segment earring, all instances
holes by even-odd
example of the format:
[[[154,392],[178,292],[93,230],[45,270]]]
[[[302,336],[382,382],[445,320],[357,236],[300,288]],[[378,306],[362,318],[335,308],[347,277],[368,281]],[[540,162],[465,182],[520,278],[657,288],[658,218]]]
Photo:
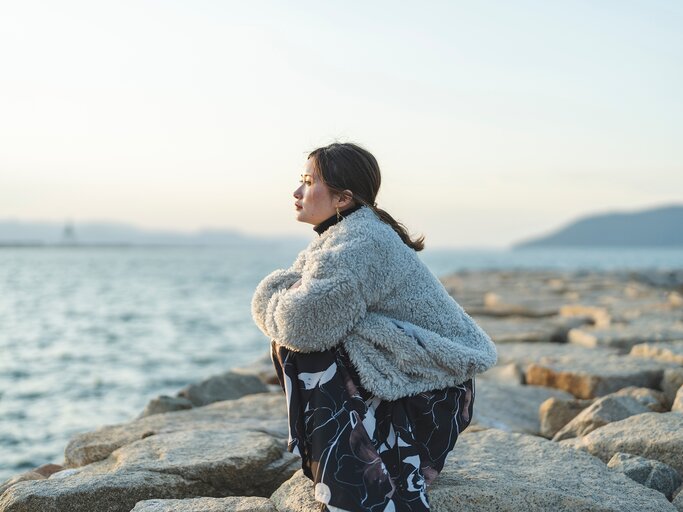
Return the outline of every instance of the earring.
[[[340,212],[338,207],[336,207],[336,209],[337,221],[339,222],[342,218],[340,214]]]

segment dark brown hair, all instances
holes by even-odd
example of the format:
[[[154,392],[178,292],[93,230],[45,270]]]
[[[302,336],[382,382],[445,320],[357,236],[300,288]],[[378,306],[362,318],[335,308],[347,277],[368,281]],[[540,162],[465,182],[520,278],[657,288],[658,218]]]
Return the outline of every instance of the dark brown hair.
[[[353,194],[353,201],[370,207],[382,221],[391,226],[404,243],[416,251],[424,250],[424,235],[412,241],[406,227],[401,223],[397,221],[387,212],[377,207],[375,200],[381,183],[381,176],[379,166],[376,159],[369,151],[354,143],[339,143],[335,142],[327,146],[318,148],[310,152],[308,158],[313,158],[314,167],[322,182],[326,184],[332,192],[342,195],[344,190],[349,189]]]

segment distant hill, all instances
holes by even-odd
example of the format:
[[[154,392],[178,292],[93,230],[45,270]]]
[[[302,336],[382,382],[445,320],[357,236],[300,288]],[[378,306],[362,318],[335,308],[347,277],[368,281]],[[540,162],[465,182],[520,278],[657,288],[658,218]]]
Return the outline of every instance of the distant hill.
[[[577,220],[551,234],[513,244],[512,249],[551,247],[664,247],[683,246],[683,206],[675,205],[627,213],[618,212],[587,216]]]
[[[171,245],[192,246],[197,245],[222,246],[256,244],[266,244],[277,242],[306,244],[306,240],[289,236],[277,237],[258,237],[246,235],[233,230],[207,229],[191,233],[183,233],[166,230],[147,230],[123,223],[109,222],[89,222],[64,224],[55,222],[45,222],[10,220],[0,220],[0,246],[15,245]]]

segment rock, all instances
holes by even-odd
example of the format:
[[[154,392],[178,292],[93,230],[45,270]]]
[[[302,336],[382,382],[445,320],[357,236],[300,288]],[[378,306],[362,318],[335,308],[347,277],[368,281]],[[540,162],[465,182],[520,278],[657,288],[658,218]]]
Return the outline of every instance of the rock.
[[[631,397],[653,412],[665,412],[669,410],[665,394],[661,391],[649,388],[632,386],[628,386],[617,391],[611,394],[613,396],[626,396]]]
[[[675,412],[655,413],[651,411],[608,424],[580,438],[571,445],[576,448],[589,452],[607,463],[616,452],[628,453],[659,461],[674,467],[679,473],[683,473],[683,413]],[[561,445],[568,441],[559,441]]]
[[[46,510],[57,512],[75,512],[101,510],[116,512],[129,512],[138,501],[152,498],[161,499],[181,499],[199,496],[220,497],[239,495],[268,496],[300,466],[300,457],[285,451],[286,440],[274,438],[265,433],[223,428],[173,432],[153,435],[118,448],[106,459],[86,465],[79,472],[63,478],[21,482],[9,488],[0,499],[0,512],[12,512]]]
[[[671,411],[683,413],[683,386],[681,386],[678,390],[678,391],[674,399],[672,406]]]
[[[477,316],[476,312],[468,310],[485,332],[498,344],[520,342],[546,342],[563,343],[567,341],[568,332],[573,328],[586,324],[590,320],[586,318],[573,318],[555,317],[544,319],[532,319],[513,317],[500,318],[484,316]]]
[[[677,392],[682,385],[683,387],[683,368],[667,368],[664,372],[661,383],[661,387],[666,398],[667,407],[671,408]]]
[[[247,429],[266,431],[277,437],[287,437],[287,414],[284,394],[280,392],[249,395],[237,400],[223,401],[192,409],[152,415],[126,423],[104,426],[94,431],[78,434],[71,438],[65,449],[65,467],[82,466],[105,458],[118,448],[150,435],[186,430],[230,428],[236,429],[242,426]]]
[[[194,406],[192,402],[186,398],[180,397],[172,397],[165,395],[161,395],[149,401],[142,413],[137,418],[141,418],[152,415],[180,410],[190,409]]]
[[[623,324],[600,328],[594,328],[584,327],[571,329],[568,334],[569,343],[578,344],[589,348],[602,347],[611,347],[629,351],[634,345],[645,343],[683,339],[683,326],[676,323],[668,324],[657,322],[643,321],[636,323]]]
[[[676,470],[670,466],[661,462],[630,454],[618,452],[608,461],[608,467],[614,470],[619,471],[635,481],[645,486],[658,491],[665,495],[668,500],[672,500],[674,492],[683,484],[683,480]]]
[[[629,353],[634,356],[645,357],[676,363],[683,366],[683,340],[676,340],[678,341],[642,343],[634,345]]]
[[[593,403],[595,399],[568,399],[568,400],[552,397],[542,402],[539,407],[540,435],[546,438],[550,439],[563,427],[584,409]]]
[[[206,405],[217,401],[237,399],[249,394],[260,393],[268,391],[266,385],[257,377],[253,375],[246,375],[229,371],[222,374],[210,377],[196,384],[190,384],[178,392],[177,396],[182,397],[187,399],[196,406]]]
[[[524,384],[524,374],[516,363],[511,363],[504,365],[497,365],[491,368],[487,371],[477,375],[476,379],[492,380],[503,384],[520,385]]]
[[[179,500],[177,499],[156,499],[139,501],[132,510],[131,512],[278,512],[273,504],[269,499],[260,497],[228,497],[222,498],[200,497]]]
[[[50,463],[39,466],[31,470],[12,477],[4,482],[0,483],[0,495],[2,495],[5,490],[18,482],[30,480],[41,480],[47,478],[63,469],[61,465]]]
[[[526,366],[525,380],[528,384],[552,387],[568,391],[578,398],[592,398],[606,395],[628,386],[646,387],[655,389],[659,387],[665,368],[670,367],[671,363],[633,357],[628,355],[608,355],[597,357],[589,352],[557,357],[549,356],[542,358],[536,363]]]
[[[564,304],[559,311],[559,315],[565,317],[585,317],[589,318],[593,326],[600,328],[606,327],[610,325],[611,318],[609,312],[605,307],[591,306],[587,306],[580,304]]]
[[[552,439],[554,441],[559,441],[570,438],[583,436],[609,423],[621,420],[634,415],[646,412],[650,412],[650,409],[635,398],[628,396],[619,396],[615,394],[611,394],[597,399],[594,403],[582,411],[559,431]]]
[[[279,385],[279,383],[271,357],[270,353],[266,353],[252,363],[242,367],[234,368],[231,370],[235,373],[243,375],[255,375],[266,385]]]
[[[285,482],[270,496],[270,500],[272,501],[279,512],[316,512],[320,511],[320,503],[315,501],[313,493],[313,482],[304,475],[303,471],[300,468],[289,480]]]
[[[75,476],[59,479],[50,479],[39,481],[21,482],[9,488],[0,498],[0,512],[89,512],[105,510],[109,512],[129,512],[137,502],[151,497],[166,498],[209,496],[216,492],[212,487],[203,482],[187,480],[180,475],[151,472],[122,473],[91,475],[87,480],[79,479]]]
[[[472,421],[464,433],[490,428],[496,428],[508,432],[518,432],[539,435],[540,429],[540,423],[538,412],[540,404],[551,397],[562,399],[572,398],[570,394],[556,389],[535,386],[509,385],[487,380],[476,380],[475,397]]]
[[[592,349],[566,343],[544,342],[516,342],[514,343],[503,343],[496,346],[498,354],[498,359],[497,364],[502,365],[511,363],[515,363],[521,367],[524,371],[529,364],[540,362],[543,357],[577,356],[581,357],[583,355],[590,358],[600,358],[610,355],[617,354],[617,350],[604,348]]]
[[[443,470],[428,491],[432,512],[547,512],[574,512],[578,510],[609,512],[672,512],[676,510],[662,494],[638,484],[623,474],[609,469],[605,464],[587,454],[538,437],[491,429],[461,436]],[[280,512],[317,512],[321,505],[313,500],[313,484],[299,470],[291,479],[283,484],[270,498]]]
[[[672,504],[676,509],[679,512],[683,512],[683,485],[677,492],[672,502]]]

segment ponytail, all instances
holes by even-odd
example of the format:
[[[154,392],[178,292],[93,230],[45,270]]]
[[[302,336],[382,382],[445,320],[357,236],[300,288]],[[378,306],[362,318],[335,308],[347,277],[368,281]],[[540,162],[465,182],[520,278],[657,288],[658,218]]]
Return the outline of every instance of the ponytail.
[[[393,229],[399,236],[404,243],[417,252],[424,249],[424,234],[414,240],[410,238],[407,228],[401,223],[396,220],[386,211],[376,206],[376,203],[370,204],[360,198],[353,198],[357,201],[371,208],[376,213],[380,220],[392,227]]]
[[[368,150],[354,143],[335,143],[315,149],[309,153],[308,158],[313,158],[316,170],[322,181],[332,191],[339,194],[344,194],[346,189],[351,191],[355,202],[368,206],[373,210],[380,220],[391,226],[405,244],[416,251],[424,250],[424,235],[412,241],[406,227],[401,223],[397,221],[386,211],[378,208],[374,200],[378,192],[381,182],[381,173],[376,159]]]

